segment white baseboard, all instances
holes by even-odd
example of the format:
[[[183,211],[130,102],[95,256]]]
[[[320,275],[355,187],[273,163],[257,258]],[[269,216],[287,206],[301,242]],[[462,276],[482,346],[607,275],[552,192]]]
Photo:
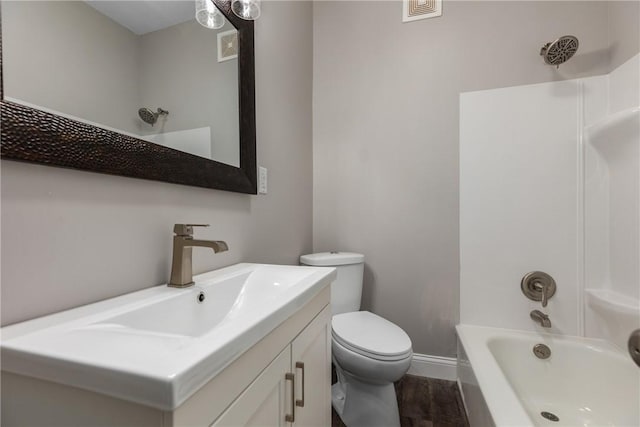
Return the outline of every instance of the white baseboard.
[[[441,357],[414,353],[411,365],[407,373],[411,375],[454,381],[457,379],[457,362],[456,358]]]

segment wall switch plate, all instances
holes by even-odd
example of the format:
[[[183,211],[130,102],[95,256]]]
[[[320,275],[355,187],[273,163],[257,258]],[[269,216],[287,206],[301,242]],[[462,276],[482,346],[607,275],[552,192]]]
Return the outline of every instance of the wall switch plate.
[[[262,194],[263,195],[267,194],[267,169],[263,167],[259,167],[258,186],[258,194]]]

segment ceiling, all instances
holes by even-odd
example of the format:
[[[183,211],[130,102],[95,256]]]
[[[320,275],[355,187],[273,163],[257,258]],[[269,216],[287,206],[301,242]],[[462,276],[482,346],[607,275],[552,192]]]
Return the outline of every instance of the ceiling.
[[[166,28],[195,18],[195,4],[194,0],[137,0],[133,1],[107,0],[84,0],[87,4],[114,21],[125,27],[134,33],[140,35]]]

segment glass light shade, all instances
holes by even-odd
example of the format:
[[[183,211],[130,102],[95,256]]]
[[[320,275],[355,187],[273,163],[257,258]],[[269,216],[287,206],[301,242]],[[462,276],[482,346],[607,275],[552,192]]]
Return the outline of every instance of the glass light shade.
[[[261,11],[260,4],[260,0],[232,0],[231,7],[234,14],[240,18],[246,20],[255,20],[259,18]]]
[[[195,17],[198,23],[207,28],[212,29],[219,29],[223,27],[225,23],[224,17],[214,4],[212,0],[195,0]]]

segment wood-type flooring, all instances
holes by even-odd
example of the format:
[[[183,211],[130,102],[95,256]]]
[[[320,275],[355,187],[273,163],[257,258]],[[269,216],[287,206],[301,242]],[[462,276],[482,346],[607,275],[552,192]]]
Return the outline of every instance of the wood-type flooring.
[[[469,427],[462,401],[456,382],[415,376],[406,375],[395,384],[400,416],[401,427]],[[332,408],[332,427],[346,427],[336,412]]]

